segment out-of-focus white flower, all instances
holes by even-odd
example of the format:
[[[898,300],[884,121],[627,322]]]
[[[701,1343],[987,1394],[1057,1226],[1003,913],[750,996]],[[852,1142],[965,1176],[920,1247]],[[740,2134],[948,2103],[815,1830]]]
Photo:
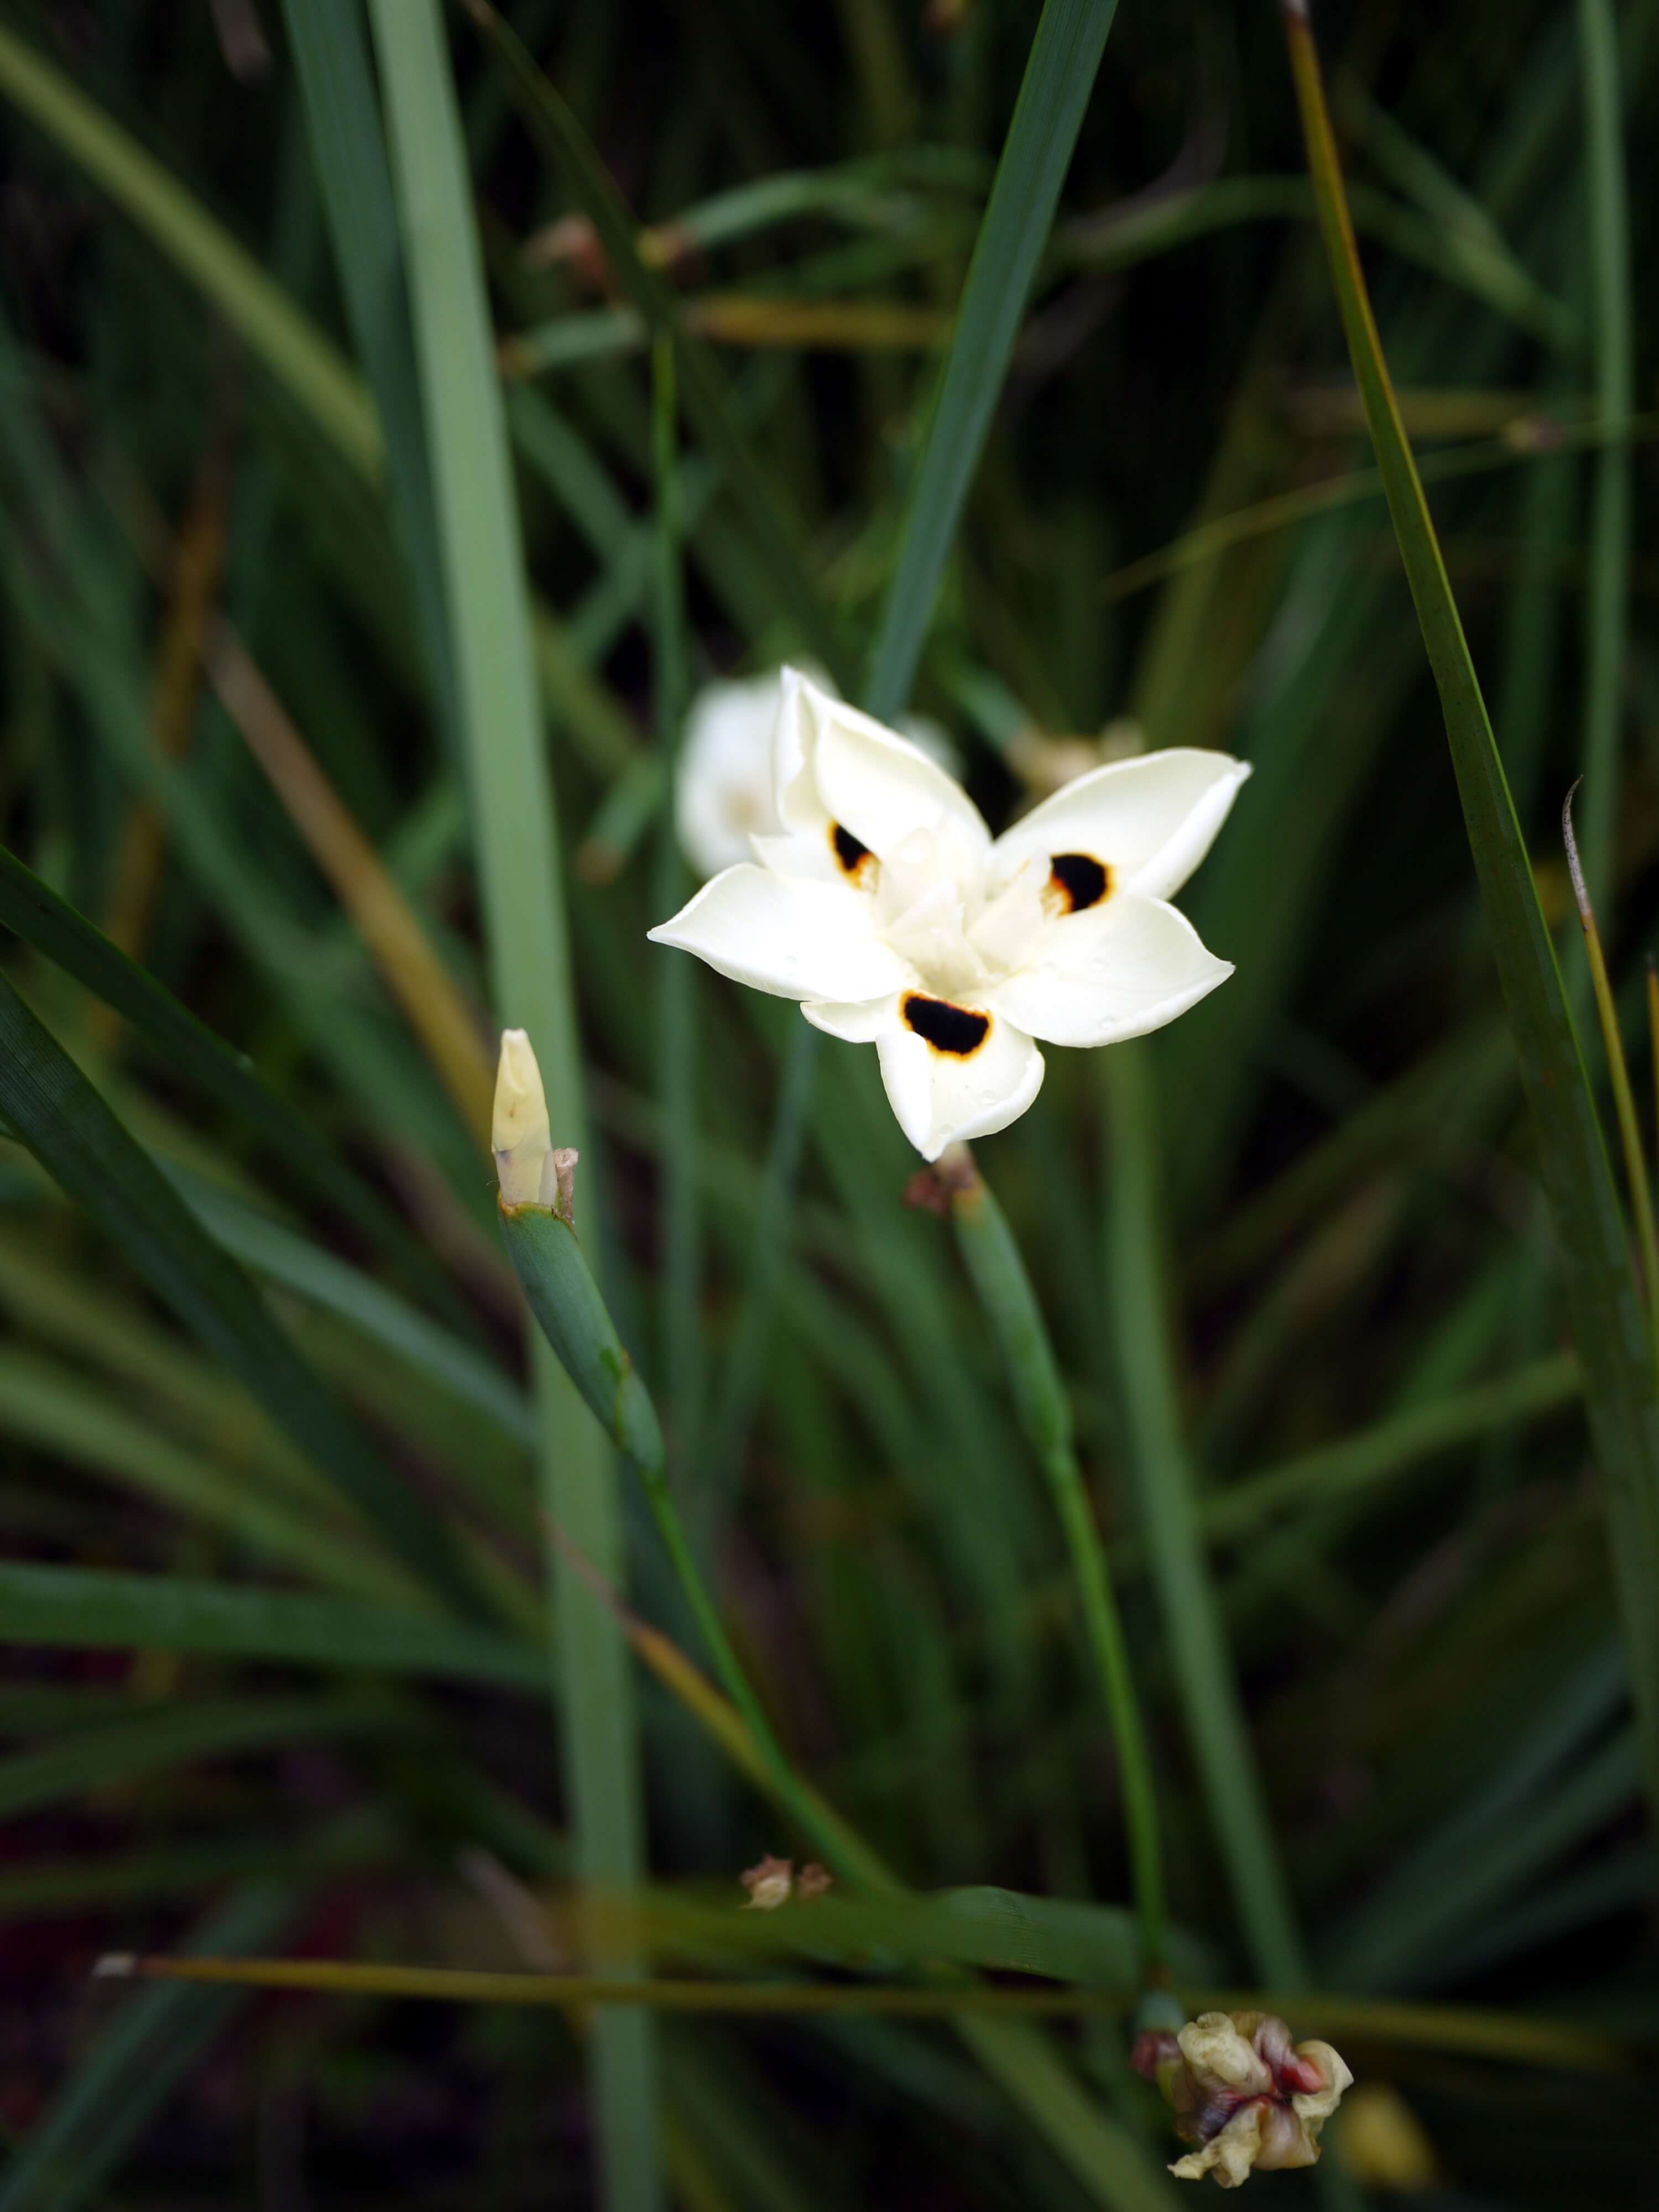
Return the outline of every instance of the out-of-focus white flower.
[[[1293,2042],[1283,2020],[1261,2012],[1204,2013],[1174,2034],[1152,2033],[1139,2037],[1130,2063],[1158,2084],[1173,2106],[1176,2134],[1198,2147],[1170,2167],[1178,2179],[1201,2179],[1207,2173],[1223,2188],[1241,2186],[1252,2172],[1308,2166],[1318,2162],[1320,2131],[1352,2081],[1352,2072],[1330,2045],[1318,2041]]]
[[[715,681],[698,691],[688,716],[676,764],[674,800],[677,834],[686,859],[704,879],[752,857],[751,836],[777,834],[781,828],[773,786],[773,738],[784,694],[782,669],[747,678]],[[919,714],[904,719],[902,732],[949,772],[957,773],[958,757],[941,726]],[[835,696],[835,688],[825,673],[811,667],[805,672],[825,696]]]
[[[755,861],[727,867],[650,937],[693,952],[733,981],[802,1002],[806,1018],[836,1037],[877,1044],[887,1095],[906,1136],[930,1162],[950,1143],[996,1132],[1017,1118],[1035,1099],[1045,1066],[1034,1040],[1088,1048],[1141,1035],[1173,1019],[1231,975],[1169,900],[1206,853],[1249,769],[1221,753],[1178,748],[1105,765],[1063,788],[994,841],[967,793],[917,746],[787,670],[774,744],[775,796],[781,833],[754,836]]]

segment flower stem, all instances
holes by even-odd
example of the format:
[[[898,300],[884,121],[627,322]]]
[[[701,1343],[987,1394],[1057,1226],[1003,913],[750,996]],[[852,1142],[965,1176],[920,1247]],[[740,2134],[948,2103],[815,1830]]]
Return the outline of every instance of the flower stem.
[[[963,1147],[947,1155],[940,1170],[959,1250],[1005,1364],[1020,1422],[1048,1480],[1065,1540],[1118,1755],[1132,1879],[1146,1980],[1158,1984],[1167,1978],[1164,1883],[1156,1794],[1147,1744],[1103,1543],[1085,1485],[1075,1448],[1071,1410],[1044,1319],[1006,1218]]]
[[[668,1481],[662,1432],[651,1397],[621,1343],[568,1216],[540,1205],[503,1205],[499,1209],[503,1237],[532,1314],[553,1352],[609,1437],[636,1472],[677,1579],[725,1691],[750,1736],[770,1786],[798,1826],[846,1878],[871,1891],[892,1893],[897,1881],[816,1793],[804,1785],[785,1755],[722,1625]]]

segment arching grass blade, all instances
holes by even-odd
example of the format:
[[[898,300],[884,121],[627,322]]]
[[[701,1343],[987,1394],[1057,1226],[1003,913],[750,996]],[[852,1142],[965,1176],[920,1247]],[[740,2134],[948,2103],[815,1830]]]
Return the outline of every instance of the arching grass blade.
[[[1583,1376],[1589,1423],[1605,1494],[1614,1588],[1638,1723],[1649,1808],[1659,1817],[1659,1403],[1606,1146],[1531,868],[1425,497],[1404,429],[1358,255],[1304,0],[1282,0],[1291,64],[1333,284],[1409,586],[1438,691],[1494,957],[1519,1060]]]
[[[226,1362],[292,1439],[379,1529],[392,1551],[466,1613],[482,1608],[441,1523],[417,1492],[398,1481],[366,1434],[319,1381],[271,1316],[246,1277],[204,1231],[149,1158],[9,984],[0,979],[0,1106],[45,1168],[206,1346]]]

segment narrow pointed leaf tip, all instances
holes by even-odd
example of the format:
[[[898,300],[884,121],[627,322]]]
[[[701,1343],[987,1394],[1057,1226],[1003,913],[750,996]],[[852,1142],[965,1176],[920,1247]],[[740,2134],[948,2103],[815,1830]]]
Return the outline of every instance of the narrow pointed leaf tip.
[[[529,1205],[546,1206],[574,1223],[574,1171],[580,1155],[574,1149],[554,1147],[541,1073],[526,1031],[514,1028],[502,1032],[492,1118],[492,1141],[503,1209]]]
[[[1586,929],[1593,926],[1593,912],[1572,821],[1572,803],[1583,781],[1581,776],[1569,788],[1562,805],[1562,827],[1570,875],[1579,918]]]

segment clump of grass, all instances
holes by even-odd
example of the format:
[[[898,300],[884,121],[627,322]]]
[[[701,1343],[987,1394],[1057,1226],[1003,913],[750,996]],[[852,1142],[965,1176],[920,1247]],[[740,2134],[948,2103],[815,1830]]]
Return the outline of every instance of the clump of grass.
[[[1651,11],[1544,0],[1406,27],[1279,11],[848,4],[779,22],[736,0],[691,13],[286,0],[281,10],[224,6],[167,22],[21,8],[0,31],[9,190],[0,234],[3,652],[1,1304],[3,1914],[29,1942],[1,2206],[219,2199],[258,2166],[262,2197],[699,2206],[1174,2202],[1163,2109],[1126,2060],[1149,1983],[1191,2004],[1253,1987],[1408,2109],[1457,2189],[1517,2209],[1620,2202],[1645,2153],[1627,2073],[1659,2029],[1651,1922],[1659,1415],[1629,1231],[1601,1132],[1615,1103],[1630,1192],[1654,1139],[1616,1052],[1578,1053],[1588,1007],[1556,822],[1577,774],[1607,1042],[1636,1048],[1656,887],[1641,388]],[[947,1224],[901,1201],[915,1164],[863,1055],[644,943],[685,886],[667,812],[678,730],[698,684],[808,658],[878,713],[943,720],[995,826],[1087,745],[1221,747],[1255,772],[1187,906],[1235,977],[1158,1038],[1052,1060],[1036,1109],[978,1150],[989,1199]],[[483,1115],[500,1025],[532,1031],[559,1144],[578,1147],[580,1250],[661,1418],[650,1507],[526,1318],[501,1243]],[[745,1913],[738,1874],[769,1852],[833,1866],[830,1896]],[[1334,2197],[1378,2182],[1375,2112],[1320,2168]],[[84,1987],[98,1949],[173,1963],[190,1978]]]

